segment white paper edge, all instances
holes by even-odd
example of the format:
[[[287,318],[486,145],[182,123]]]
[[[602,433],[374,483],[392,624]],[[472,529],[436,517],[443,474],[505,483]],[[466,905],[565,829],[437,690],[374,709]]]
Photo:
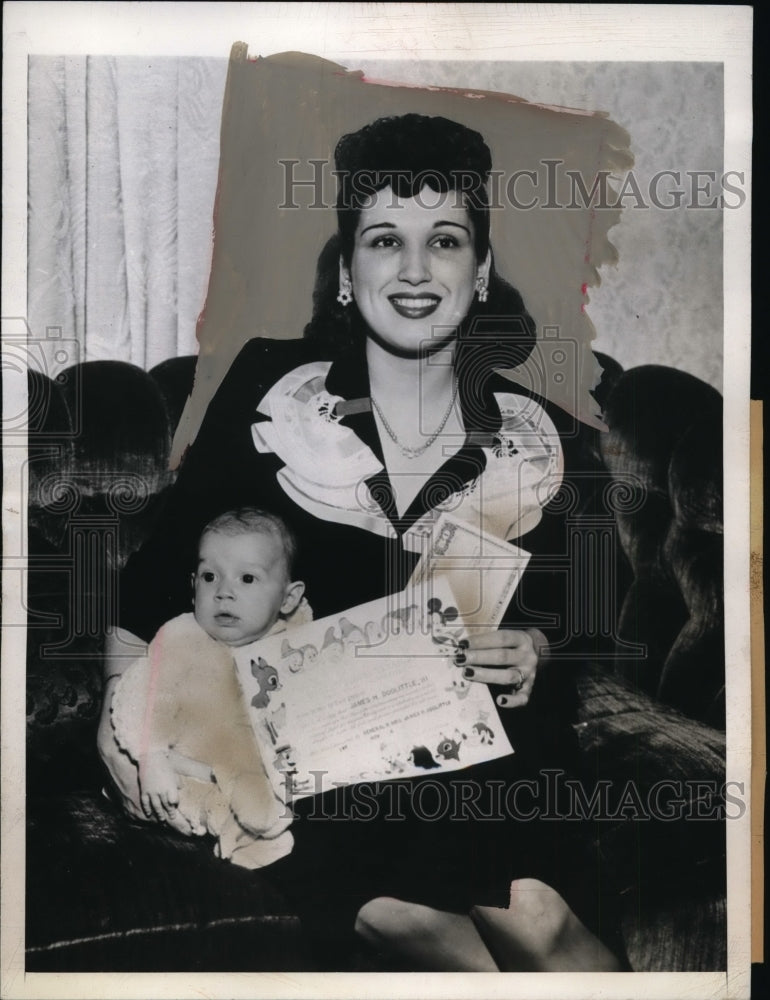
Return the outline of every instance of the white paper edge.
[[[246,41],[254,54],[301,50],[354,65],[356,58],[482,59],[648,61],[723,61],[725,90],[725,169],[745,171],[747,193],[751,177],[751,8],[665,5],[365,4],[28,3],[4,5],[3,204],[3,317],[26,315],[26,60],[29,53],[67,54],[212,55],[226,57],[234,40]],[[21,504],[21,449],[5,449],[2,686],[2,937],[0,944],[3,997],[272,997],[608,997],[749,997],[750,810],[728,825],[728,974],[459,974],[354,976],[347,974],[103,974],[23,974],[23,805],[25,712],[21,666],[25,656],[25,629],[12,623],[23,589],[15,553],[21,552],[25,513]],[[726,650],[730,680],[727,707],[727,780],[744,782],[747,803],[750,790],[749,520],[750,194],[742,208],[724,216],[725,442],[725,586]],[[3,368],[6,412],[18,413],[24,402],[13,398],[11,377]]]

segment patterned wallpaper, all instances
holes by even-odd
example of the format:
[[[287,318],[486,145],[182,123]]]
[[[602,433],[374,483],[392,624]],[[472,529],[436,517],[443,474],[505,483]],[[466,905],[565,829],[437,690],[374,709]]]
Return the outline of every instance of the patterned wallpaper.
[[[464,86],[512,93],[534,102],[605,112],[630,133],[635,162],[633,172],[648,208],[636,207],[640,199],[628,193],[622,220],[609,234],[619,253],[619,264],[602,270],[602,286],[591,290],[588,312],[598,332],[594,347],[614,356],[626,368],[648,363],[668,364],[688,371],[722,390],[723,301],[722,296],[722,218],[719,209],[689,207],[691,183],[686,171],[713,171],[719,180],[723,171],[723,71],[720,63],[545,63],[531,62],[467,63],[404,63],[365,61],[359,65],[371,78],[449,86]],[[679,209],[656,208],[649,199],[650,179],[663,170],[679,171],[687,195]],[[710,203],[720,191],[702,179],[705,192],[693,200]],[[662,179],[658,188],[663,204],[674,185],[672,179]],[[727,196],[734,205],[738,196]]]

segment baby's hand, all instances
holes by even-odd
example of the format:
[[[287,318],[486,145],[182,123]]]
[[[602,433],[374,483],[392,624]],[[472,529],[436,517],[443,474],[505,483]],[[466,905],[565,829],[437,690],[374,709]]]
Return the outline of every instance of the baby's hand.
[[[176,813],[179,802],[179,783],[177,775],[165,752],[155,751],[146,755],[139,767],[140,802],[144,813],[149,819],[155,818],[164,823]]]

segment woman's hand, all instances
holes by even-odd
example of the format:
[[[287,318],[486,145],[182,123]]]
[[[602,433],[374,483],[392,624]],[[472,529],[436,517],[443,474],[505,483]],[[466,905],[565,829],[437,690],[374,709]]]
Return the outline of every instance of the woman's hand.
[[[497,696],[496,703],[499,707],[514,708],[526,705],[531,695],[539,662],[547,650],[547,640],[537,629],[517,630],[502,628],[498,630],[476,633],[463,640],[454,658],[457,666],[462,669],[464,680],[511,688],[510,691]]]

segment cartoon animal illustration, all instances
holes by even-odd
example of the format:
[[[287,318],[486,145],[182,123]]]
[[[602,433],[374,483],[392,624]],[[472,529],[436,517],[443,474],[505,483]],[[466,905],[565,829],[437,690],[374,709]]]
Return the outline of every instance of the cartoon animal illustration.
[[[319,655],[324,662],[328,662],[335,663],[340,661],[344,652],[344,645],[341,639],[335,633],[334,626],[329,626],[325,634],[321,650]]]
[[[251,700],[252,706],[256,708],[268,708],[271,693],[281,687],[278,673],[274,667],[270,665],[260,656],[257,662],[251,660],[251,671],[259,686],[259,692]]]
[[[457,619],[459,613],[457,608],[453,606],[449,606],[442,611],[442,599],[433,597],[429,599],[426,605],[431,621],[434,625],[444,625]]]
[[[342,640],[347,651],[354,649],[365,641],[365,634],[359,627],[351,622],[347,618],[343,617],[339,622],[339,626]]]
[[[280,732],[285,727],[287,711],[285,702],[282,702],[278,708],[270,712],[266,724],[272,740],[275,743],[277,743]]]
[[[493,730],[482,719],[473,724],[472,729],[481,744],[490,744],[494,742],[495,734]]]
[[[452,693],[460,700],[464,699],[470,694],[470,682],[463,678],[460,673],[457,667],[452,668],[459,674],[451,680],[450,686],[445,688],[445,690]]]
[[[440,645],[448,645],[455,646],[462,631],[461,627],[455,626],[454,628],[448,627],[460,616],[457,607],[449,606],[442,610],[442,599],[433,597],[429,599],[426,604],[428,628],[433,642]]]
[[[385,641],[386,635],[383,629],[379,623],[374,621],[368,621],[364,627],[366,645],[371,646],[378,645]]]
[[[417,613],[419,609],[416,604],[412,604],[405,607],[400,607],[388,612],[383,616],[382,623],[382,627],[385,633],[391,635],[398,635],[404,632],[411,634],[414,629],[414,625]]]
[[[399,756],[395,756],[386,759],[386,764],[387,766],[386,773],[393,774],[403,774],[406,768],[406,762],[402,760]]]
[[[391,746],[383,743],[380,748],[382,759],[386,767],[386,773],[391,774],[395,773],[402,774],[406,768],[406,763],[401,757],[400,753]]]
[[[283,775],[287,795],[290,797],[294,794],[302,793],[310,791],[312,787],[312,780],[309,776],[301,779],[297,778],[298,773],[293,748],[286,743],[276,748],[276,755],[272,763],[274,768]]]
[[[456,759],[459,763],[459,751],[461,744],[458,740],[445,738],[437,745],[436,754],[445,760]]]
[[[293,759],[293,750],[291,745],[286,744],[276,747],[276,755],[272,763],[274,768],[282,773],[296,773],[296,764]]]
[[[296,673],[302,669],[304,657],[302,649],[291,647],[288,639],[284,639],[281,648],[281,659],[287,661],[286,664],[291,672]]]
[[[416,767],[426,769],[432,769],[440,767],[440,764],[436,762],[427,747],[420,745],[413,748],[409,755],[410,762]]]
[[[317,662],[319,655],[317,647],[313,643],[309,643],[302,646],[300,650],[303,656],[303,666],[311,666]]]

